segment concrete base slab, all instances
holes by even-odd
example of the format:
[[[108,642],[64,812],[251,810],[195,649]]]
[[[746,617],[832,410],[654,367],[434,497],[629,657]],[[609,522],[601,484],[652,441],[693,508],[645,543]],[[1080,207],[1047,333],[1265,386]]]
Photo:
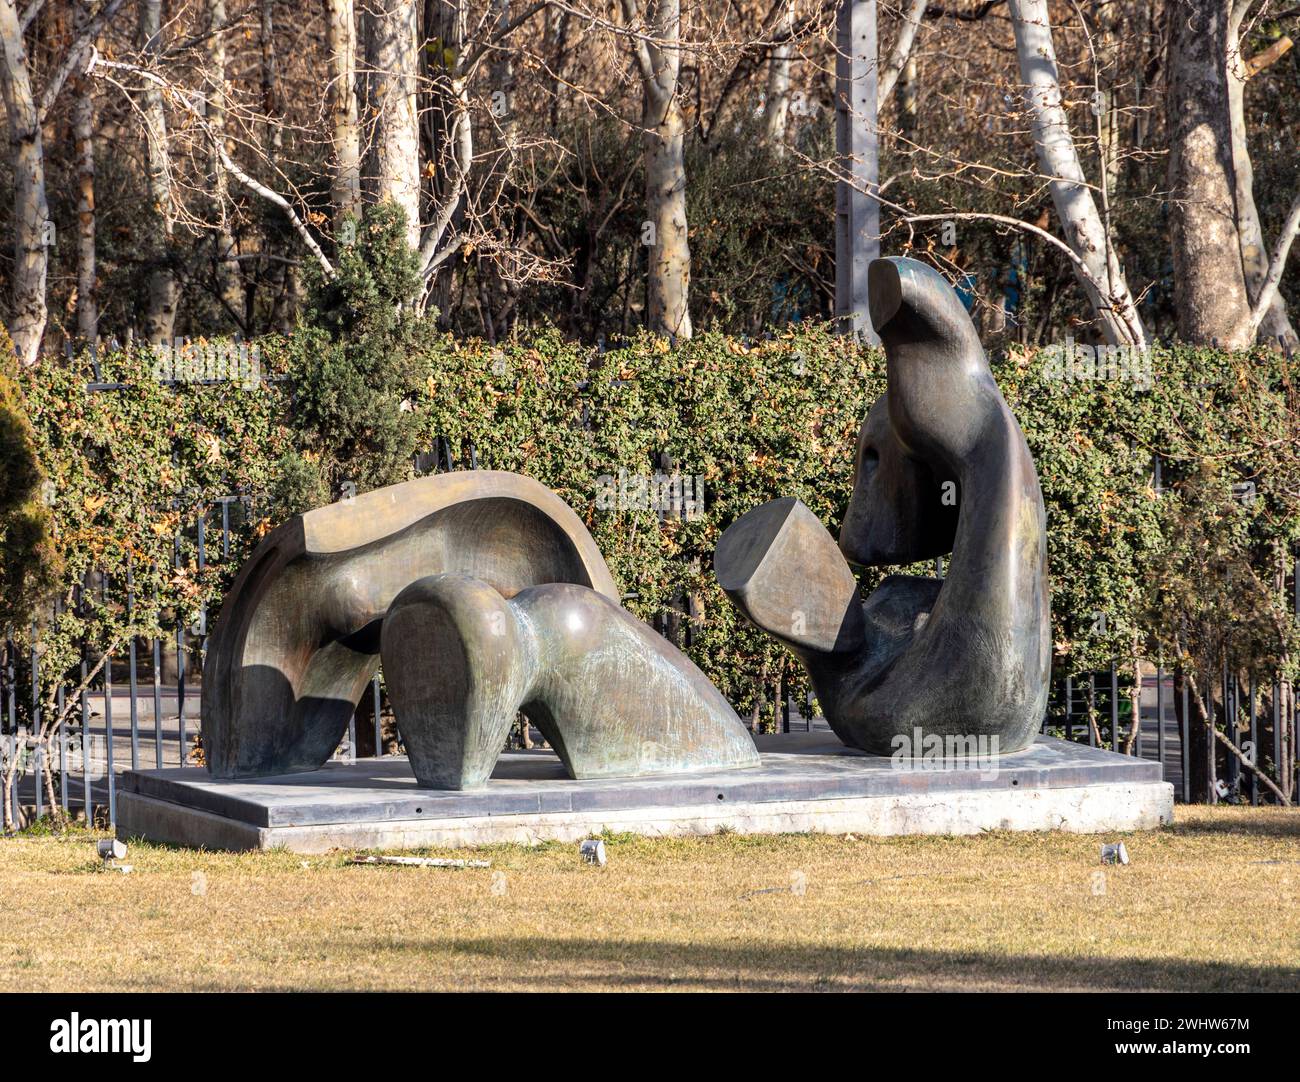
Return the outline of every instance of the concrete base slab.
[[[250,780],[214,780],[201,767],[125,772],[118,797],[118,835],[212,849],[285,849],[315,854],[335,848],[398,849],[425,846],[451,847],[505,842],[574,841],[608,830],[654,836],[710,834],[723,830],[745,833],[971,834],[989,830],[1060,830],[1084,833],[1149,829],[1173,821],[1173,787],[1162,781],[1160,764],[1044,737],[1027,750],[978,766],[934,770],[871,756],[845,747],[831,734],[809,733],[758,738],[762,764],[754,769],[621,780],[575,781],[567,777],[557,757],[549,751],[506,752],[487,787],[470,793],[420,790],[404,759],[396,757],[329,764],[315,772]]]

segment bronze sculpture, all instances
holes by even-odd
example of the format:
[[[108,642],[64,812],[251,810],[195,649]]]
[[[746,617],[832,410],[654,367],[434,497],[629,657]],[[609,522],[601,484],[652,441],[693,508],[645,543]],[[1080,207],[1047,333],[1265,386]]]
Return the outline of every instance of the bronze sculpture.
[[[331,756],[380,661],[381,635],[395,598],[404,597],[384,636],[387,678],[401,688],[396,719],[422,782],[455,789],[484,782],[518,707],[531,711],[578,777],[755,766],[758,757],[739,719],[691,662],[621,609],[613,579],[587,529],[558,496],[526,476],[494,471],[468,471],[421,478],[298,515],[266,536],[229,589],[207,650],[202,691],[202,734],[207,767],[217,778],[252,777],[316,770]],[[476,635],[475,614],[454,607],[466,597],[466,583],[483,607],[482,619],[515,621],[515,657],[466,654],[456,705],[428,713],[428,672],[452,676],[452,664],[439,650],[471,650],[495,644]],[[520,627],[520,617],[570,596],[575,611],[599,621],[618,650],[585,653],[563,620],[547,629],[538,613]],[[523,699],[496,698],[497,712],[484,711],[465,683],[497,672],[518,681]],[[547,685],[542,665],[569,665],[567,689],[585,687],[592,702],[577,702]],[[438,763],[454,725],[462,725],[460,750]],[[440,612],[449,619],[438,627],[411,624],[417,610],[430,619]],[[548,584],[568,584],[574,595],[528,590]],[[644,694],[648,686],[674,691],[658,704]]]
[[[1001,752],[1016,751],[1032,743],[1044,717],[1050,668],[1050,623],[1044,506],[1029,448],[992,377],[974,326],[957,296],[937,272],[912,259],[877,259],[868,270],[871,319],[886,351],[888,387],[860,427],[852,495],[837,545],[808,508],[794,499],[772,501],[744,515],[723,534],[715,552],[715,569],[723,590],[754,623],[788,645],[807,667],[823,711],[841,741],[880,755],[899,750],[898,737],[996,737]],[[863,605],[846,559],[866,567],[905,564],[952,552],[945,579],[890,574]]]
[[[442,789],[470,789],[485,784],[517,713],[522,711],[541,731],[575,779],[623,777],[758,765],[754,745],[724,697],[675,646],[600,593],[576,584],[554,583],[530,587],[508,599],[481,580],[456,573],[418,579],[395,598],[382,627],[382,658],[389,691],[415,776],[425,786]]]

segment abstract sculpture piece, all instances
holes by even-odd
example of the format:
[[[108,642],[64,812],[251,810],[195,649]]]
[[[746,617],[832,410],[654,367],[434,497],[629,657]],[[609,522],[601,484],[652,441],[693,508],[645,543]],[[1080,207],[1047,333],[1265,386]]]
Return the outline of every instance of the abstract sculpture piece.
[[[1045,712],[1050,662],[1050,624],[1044,508],[1037,478],[1023,435],[994,382],[974,327],[957,296],[937,272],[911,259],[881,259],[870,264],[870,311],[887,357],[888,390],[871,408],[859,434],[853,491],[837,546],[809,509],[791,498],[774,501],[745,514],[722,535],[714,556],[722,589],[754,623],[788,645],[804,661],[829,724],[843,742],[880,755],[896,751],[895,736],[996,737],[1002,753],[1031,744]],[[946,579],[889,575],[863,605],[846,559],[866,567],[908,563],[951,553]]]
[[[480,580],[461,574],[440,574],[416,581],[396,597],[382,625],[382,662],[394,710],[417,779],[425,786],[444,789],[472,789],[486,782],[517,713],[521,710],[542,732],[574,778],[623,777],[758,764],[753,743],[725,699],[684,655],[659,635],[604,596],[584,586],[556,583],[531,587],[508,599]]]
[[[561,499],[536,481],[508,472],[466,471],[408,481],[300,515],[268,534],[234,580],[209,641],[202,690],[202,730],[207,767],[216,777],[253,777],[316,770],[331,756],[380,661],[381,633],[397,723],[421,781],[453,789],[481,784],[490,773],[518,707],[530,712],[577,777],[755,765],[758,758],[739,719],[691,662],[618,607],[616,586],[588,530]],[[560,590],[528,591],[547,584],[567,584],[574,600]],[[597,638],[580,634],[581,619],[598,629]]]

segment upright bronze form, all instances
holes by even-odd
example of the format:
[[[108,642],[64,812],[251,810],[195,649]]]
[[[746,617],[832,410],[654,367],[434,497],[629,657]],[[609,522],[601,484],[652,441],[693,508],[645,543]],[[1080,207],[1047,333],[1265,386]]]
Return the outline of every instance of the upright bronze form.
[[[889,388],[868,413],[859,433],[853,494],[841,530],[839,548],[809,510],[795,499],[775,500],[744,515],[725,532],[716,548],[715,567],[722,588],[753,622],[791,647],[808,669],[825,716],[843,742],[881,755],[893,752],[895,736],[996,736],[1003,753],[1030,745],[1045,713],[1050,664],[1050,622],[1044,508],[1037,478],[1023,435],[993,380],[974,327],[956,295],[935,271],[911,259],[873,261],[868,275],[872,323],[884,343]],[[890,575],[863,605],[845,558],[867,567],[907,563],[951,553],[946,579]]]
[[[207,767],[217,777],[255,777],[319,769],[336,748],[369,680],[383,658],[400,730],[422,784],[464,789],[486,781],[518,709],[530,713],[577,778],[756,765],[753,744],[729,705],[688,660],[621,609],[611,574],[584,525],[559,497],[528,477],[503,472],[471,471],[424,478],[374,491],[294,518],[269,534],[239,573],[225,601],[207,650],[202,693],[202,730]]]

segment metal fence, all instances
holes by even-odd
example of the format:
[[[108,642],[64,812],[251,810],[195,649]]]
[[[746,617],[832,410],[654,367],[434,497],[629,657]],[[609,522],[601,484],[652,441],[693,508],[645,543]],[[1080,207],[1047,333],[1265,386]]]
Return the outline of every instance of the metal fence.
[[[103,666],[97,678],[86,680],[92,659],[83,651],[79,674],[56,692],[56,709],[74,708],[46,745],[29,746],[29,733],[40,724],[40,651],[30,649],[24,657],[11,639],[6,639],[0,673],[0,711],[8,756],[26,757],[10,796],[15,823],[47,814],[51,796],[66,812],[114,825],[118,771],[194,764],[199,690],[190,672],[200,671],[207,638],[206,616],[193,626],[179,622],[163,637],[132,639]],[[1191,797],[1190,689],[1185,681],[1179,690],[1163,666],[1146,667],[1136,697],[1132,679],[1112,666],[1108,671],[1054,680],[1042,732],[1066,739],[1126,752],[1163,763],[1164,776],[1185,803]],[[1272,763],[1281,762],[1280,683],[1246,679],[1225,671],[1219,687],[1201,691],[1236,746],[1250,762],[1271,742]],[[334,758],[347,760],[361,754],[387,753],[381,676],[377,673],[362,701],[363,733],[355,713]],[[1254,770],[1229,753],[1225,776],[1215,780],[1209,799],[1258,804],[1275,800]],[[810,698],[798,703],[786,695],[776,711],[780,731],[795,732],[826,728]],[[45,755],[50,755],[53,795],[41,783]],[[219,545],[229,553],[229,515],[224,513]],[[664,632],[666,620],[654,623]]]

